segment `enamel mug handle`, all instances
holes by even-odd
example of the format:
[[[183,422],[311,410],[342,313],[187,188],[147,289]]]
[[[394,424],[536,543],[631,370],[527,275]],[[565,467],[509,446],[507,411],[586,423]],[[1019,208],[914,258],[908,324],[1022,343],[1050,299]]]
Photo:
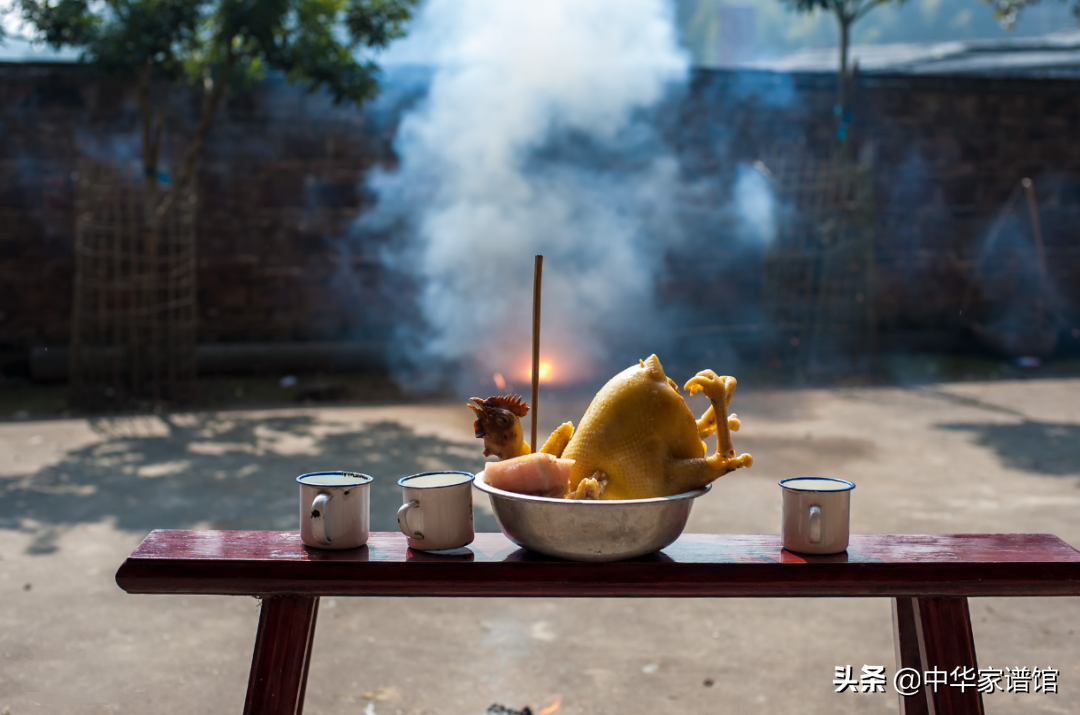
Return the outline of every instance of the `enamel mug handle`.
[[[420,532],[415,532],[409,527],[407,519],[409,510],[420,506],[418,500],[411,500],[400,507],[397,514],[399,528],[407,537],[418,540],[423,540],[425,536]]]
[[[331,539],[329,535],[332,531],[329,518],[329,512],[328,508],[331,497],[328,493],[319,493],[312,502],[310,513],[310,522],[312,533],[317,541],[322,544],[327,545],[331,544]]]
[[[822,539],[821,515],[821,511],[819,507],[815,505],[810,507],[809,514],[809,540],[811,544],[820,544]]]

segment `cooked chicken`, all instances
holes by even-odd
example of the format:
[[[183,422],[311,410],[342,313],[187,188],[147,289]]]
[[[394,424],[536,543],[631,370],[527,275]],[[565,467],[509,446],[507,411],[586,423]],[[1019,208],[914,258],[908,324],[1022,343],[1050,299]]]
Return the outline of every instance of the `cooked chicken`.
[[[528,414],[529,407],[519,395],[491,396],[485,400],[474,397],[467,404],[477,417],[474,423],[474,430],[476,438],[483,438],[485,449],[483,453],[485,457],[494,455],[503,460],[531,453],[531,449],[524,439],[522,426],[520,418]]]
[[[539,452],[558,456],[562,454],[570,440],[574,431],[572,422],[565,422],[552,433],[542,447],[540,448]]]
[[[726,412],[737,383],[733,377],[719,376],[711,370],[702,371],[683,387],[692,393],[702,390],[713,404],[700,420],[695,419],[674,382],[667,377],[657,356],[653,355],[646,360],[616,375],[597,393],[566,447],[559,456],[576,460],[571,470],[569,498],[639,499],[674,495],[701,487],[738,468],[752,466],[753,460],[749,453],[736,457],[730,432],[738,429],[739,418]],[[703,437],[717,431],[717,452],[707,456]]]

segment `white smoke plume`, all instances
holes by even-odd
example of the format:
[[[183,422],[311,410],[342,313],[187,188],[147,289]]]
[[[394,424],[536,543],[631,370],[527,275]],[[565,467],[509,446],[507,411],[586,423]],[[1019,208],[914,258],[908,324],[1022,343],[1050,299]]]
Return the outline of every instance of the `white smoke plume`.
[[[611,368],[615,343],[641,341],[662,323],[656,315],[653,286],[666,241],[673,240],[670,196],[678,182],[678,166],[641,114],[687,80],[689,60],[679,46],[672,11],[665,0],[544,0],[538,3],[497,0],[428,0],[412,29],[411,48],[422,47],[435,68],[428,96],[404,117],[394,143],[401,162],[395,170],[374,172],[368,183],[379,199],[376,208],[360,220],[369,227],[395,225],[409,237],[387,258],[396,269],[409,271],[419,286],[418,302],[427,327],[408,336],[408,361],[470,393],[499,373],[521,391],[528,383],[533,255],[544,254],[542,359],[551,362],[553,383],[574,383]],[[452,377],[438,371],[456,365]]]
[[[776,198],[767,178],[760,168],[740,163],[737,169],[733,200],[736,215],[745,236],[750,240],[764,246],[771,244],[775,238],[777,229],[776,222]]]

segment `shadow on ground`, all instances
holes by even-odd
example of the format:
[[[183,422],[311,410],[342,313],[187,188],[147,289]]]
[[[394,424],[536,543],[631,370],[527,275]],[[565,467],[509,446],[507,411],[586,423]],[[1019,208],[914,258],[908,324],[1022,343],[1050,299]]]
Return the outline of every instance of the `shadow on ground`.
[[[67,453],[60,462],[30,475],[0,480],[0,525],[34,535],[29,553],[52,553],[61,530],[80,524],[111,520],[118,529],[145,533],[157,528],[298,529],[298,489],[294,477],[307,472],[340,469],[372,474],[371,523],[372,531],[397,531],[395,513],[402,500],[396,479],[410,474],[438,469],[476,471],[481,463],[474,451],[460,445],[420,435],[395,421],[357,426],[327,425],[310,416],[251,417],[220,413],[144,418],[152,429],[130,430],[130,422],[99,419],[91,423],[104,440],[85,448]],[[477,531],[498,531],[493,518],[477,510]]]
[[[1025,420],[1019,423],[1003,424],[971,423],[955,423],[938,425],[942,429],[972,432],[975,436],[975,444],[994,450],[1004,466],[1027,471],[1055,476],[1079,476],[1080,470],[1080,424],[1059,423]]]

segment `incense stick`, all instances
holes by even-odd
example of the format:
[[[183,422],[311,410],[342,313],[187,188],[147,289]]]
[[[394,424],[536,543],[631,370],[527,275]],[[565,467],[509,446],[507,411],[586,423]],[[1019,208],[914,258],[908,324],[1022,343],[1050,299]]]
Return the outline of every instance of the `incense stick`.
[[[531,433],[531,448],[534,453],[538,451],[537,440],[538,422],[537,418],[538,406],[539,378],[539,344],[540,336],[541,290],[543,255],[536,255],[534,265],[533,304],[532,357],[532,389],[531,398],[532,402]]]

